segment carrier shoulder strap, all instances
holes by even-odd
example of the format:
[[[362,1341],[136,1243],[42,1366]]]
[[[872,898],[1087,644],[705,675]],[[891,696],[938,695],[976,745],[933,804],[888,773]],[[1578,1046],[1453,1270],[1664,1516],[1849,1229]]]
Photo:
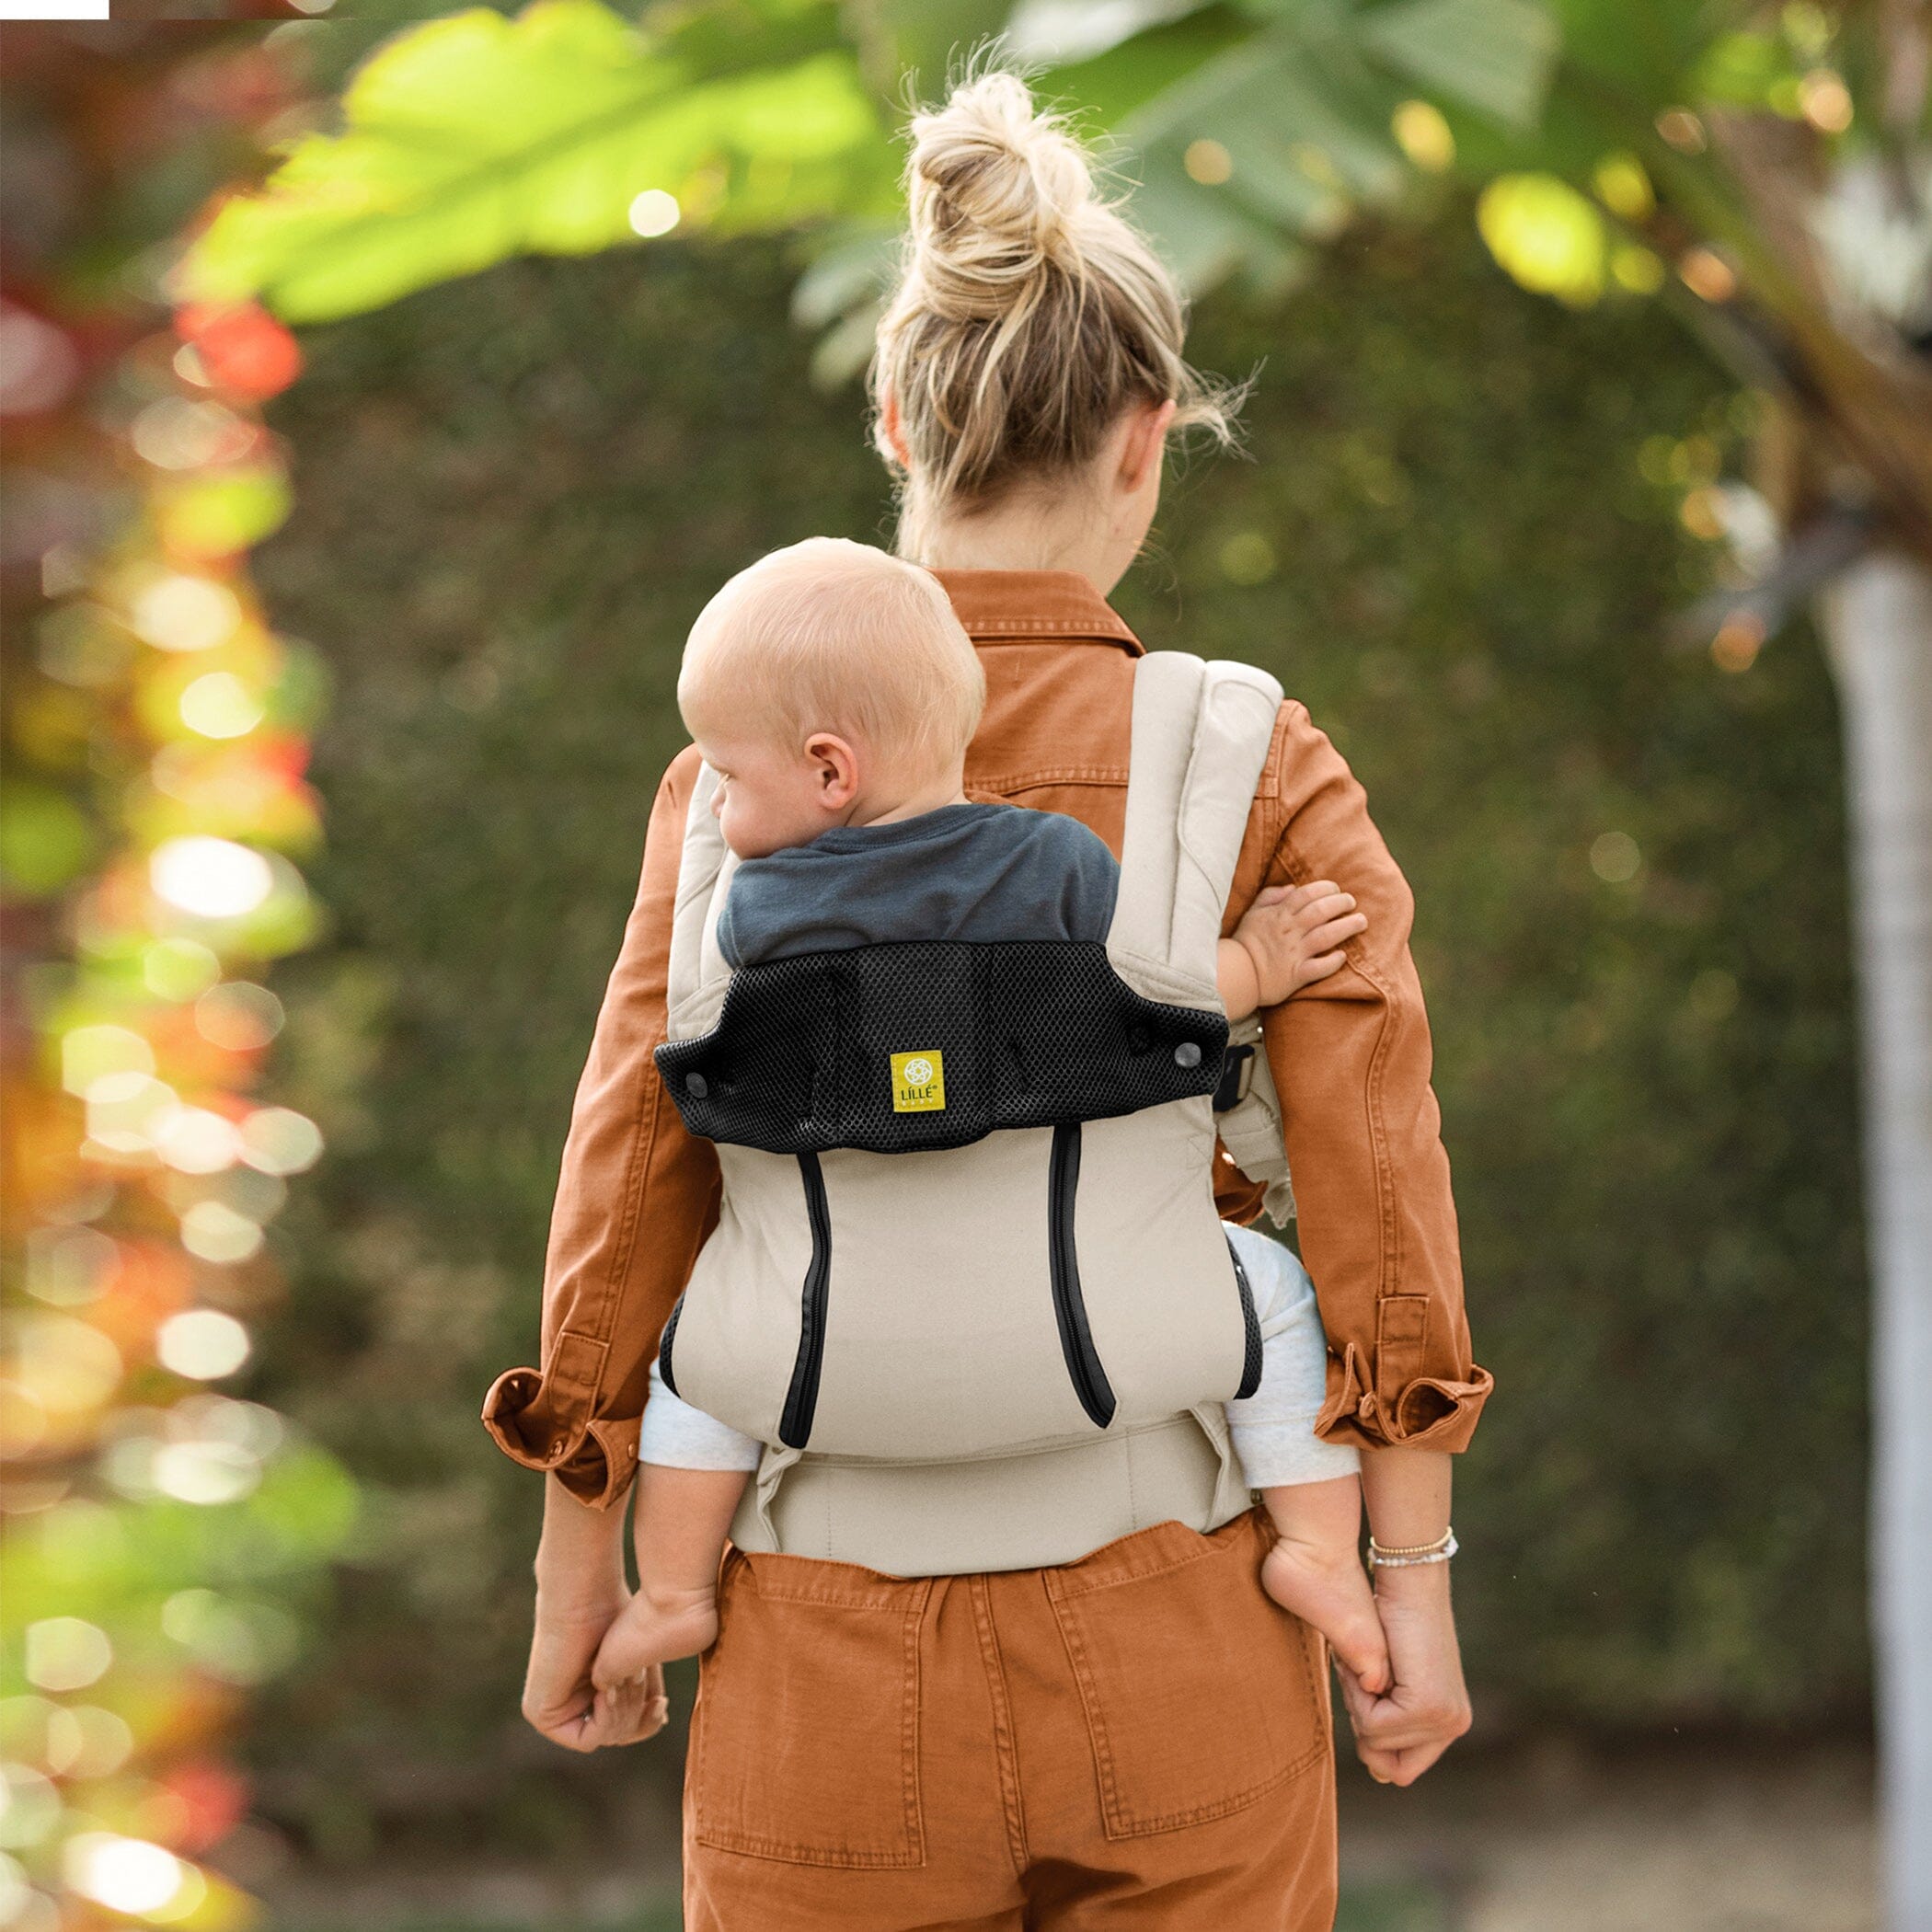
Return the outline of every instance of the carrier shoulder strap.
[[[1251,666],[1164,650],[1137,661],[1133,703],[1131,755],[1121,881],[1107,948],[1115,970],[1134,990],[1154,1000],[1195,1006],[1217,1002],[1215,956],[1224,911],[1282,695],[1274,678]]]
[[[1251,666],[1161,651],[1137,661],[1133,713],[1133,737],[1121,887],[1108,949],[1118,974],[1147,997],[1192,1005],[1217,1003],[1215,948],[1255,791],[1271,744],[1282,694],[1275,679]],[[1236,1024],[1215,1110],[1217,1132],[1237,1167],[1264,1189],[1263,1212],[1283,1226],[1296,1213],[1283,1140],[1282,1110],[1265,1051],[1259,1015]]]
[[[719,780],[716,769],[700,763],[687,811],[675,897],[667,983],[667,1032],[673,1041],[707,1033],[717,1022],[731,973],[719,945],[717,926],[738,860],[727,845],[711,804]]]

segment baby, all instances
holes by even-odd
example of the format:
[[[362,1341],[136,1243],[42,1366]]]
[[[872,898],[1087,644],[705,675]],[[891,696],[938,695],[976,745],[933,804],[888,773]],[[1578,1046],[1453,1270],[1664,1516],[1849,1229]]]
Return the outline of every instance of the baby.
[[[719,949],[734,969],[793,954],[892,941],[1105,940],[1112,917],[1120,868],[1103,840],[1070,815],[966,799],[962,766],[985,696],[979,659],[936,578],[915,566],[849,541],[813,539],[771,555],[731,580],[701,613],[688,641],[677,693],[683,717],[707,763],[719,775],[712,807],[738,865],[719,925]],[[1309,1278],[1285,1247],[1247,1229],[1228,1229],[1252,1288],[1263,1340],[1261,1382],[1253,1397],[1226,1404],[1235,1448],[1279,1534],[1261,1573],[1269,1595],[1323,1631],[1341,1662],[1374,1693],[1389,1685],[1386,1647],[1359,1554],[1359,1456],[1312,1433],[1325,1389],[1326,1344]],[[653,1367],[642,1429],[634,1527],[639,1588],[605,1639],[594,1672],[600,1685],[634,1678],[649,1664],[703,1650],[717,1636],[716,1580],[730,1524],[763,1446],[676,1397]],[[1366,926],[1351,896],[1326,882],[1265,889],[1217,951],[1217,985],[1231,1021],[1279,1002],[1340,967],[1340,944]]]

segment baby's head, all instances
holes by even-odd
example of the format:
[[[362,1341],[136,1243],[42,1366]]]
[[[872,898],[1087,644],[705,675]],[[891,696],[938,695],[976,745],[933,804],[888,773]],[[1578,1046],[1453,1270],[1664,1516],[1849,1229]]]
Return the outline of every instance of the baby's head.
[[[983,707],[984,684],[975,651],[938,581],[925,569],[870,547],[841,539],[813,538],[771,554],[730,579],[702,611],[686,643],[677,698],[687,730],[721,779],[714,803],[728,845],[742,858],[808,842],[831,828],[943,804],[960,793],[965,752]]]

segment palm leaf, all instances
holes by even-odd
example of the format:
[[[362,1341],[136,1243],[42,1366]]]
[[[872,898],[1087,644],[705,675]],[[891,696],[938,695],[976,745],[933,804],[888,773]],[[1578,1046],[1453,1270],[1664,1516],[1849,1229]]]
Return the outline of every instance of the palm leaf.
[[[301,140],[258,193],[225,203],[182,265],[181,293],[199,300],[260,298],[289,320],[321,320],[371,309],[415,290],[489,267],[517,253],[585,254],[633,239],[629,211],[638,194],[655,188],[674,194],[685,217],[730,232],[892,204],[893,155],[849,48],[834,41],[802,49],[796,8],[766,44],[739,40],[735,67],[706,73],[684,47],[649,40],[595,0],[538,0],[513,20],[480,8],[431,21],[391,40],[360,70],[344,97],[342,131]]]

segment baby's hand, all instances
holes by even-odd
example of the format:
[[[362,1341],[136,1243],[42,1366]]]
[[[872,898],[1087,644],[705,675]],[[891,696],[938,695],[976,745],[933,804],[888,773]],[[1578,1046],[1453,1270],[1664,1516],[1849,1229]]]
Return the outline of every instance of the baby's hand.
[[[1263,889],[1237,925],[1233,937],[1253,961],[1259,1006],[1275,1006],[1303,988],[1329,976],[1344,963],[1343,944],[1366,929],[1366,917],[1355,911],[1356,900],[1331,881],[1323,880],[1294,887],[1275,886]]]
[[[715,1587],[654,1587],[647,1577],[606,1632],[592,1665],[592,1682],[603,1692],[638,1681],[651,1669],[674,1659],[698,1654],[716,1639],[719,1625]]]

